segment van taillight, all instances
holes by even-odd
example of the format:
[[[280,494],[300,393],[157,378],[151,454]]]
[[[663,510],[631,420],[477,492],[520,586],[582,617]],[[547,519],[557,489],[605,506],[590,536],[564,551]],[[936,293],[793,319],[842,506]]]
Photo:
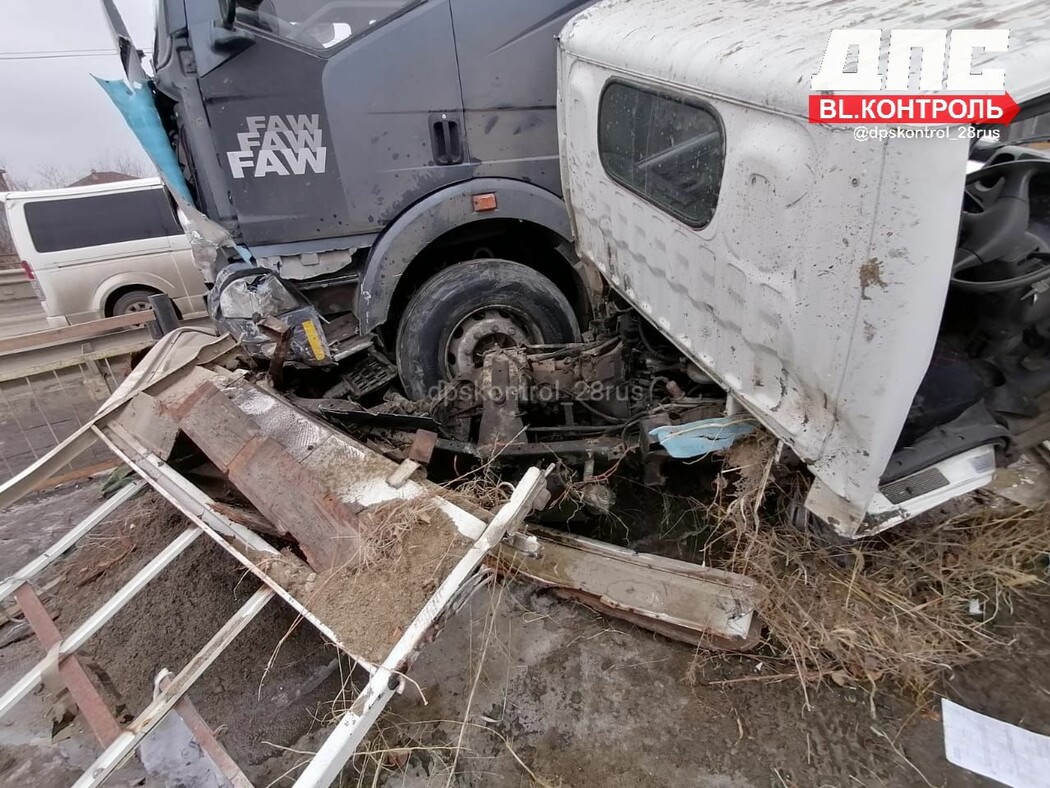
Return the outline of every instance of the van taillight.
[[[45,295],[35,275],[35,273],[31,265],[26,261],[20,261],[22,269],[31,285],[34,293],[40,302],[44,302],[46,299]]]

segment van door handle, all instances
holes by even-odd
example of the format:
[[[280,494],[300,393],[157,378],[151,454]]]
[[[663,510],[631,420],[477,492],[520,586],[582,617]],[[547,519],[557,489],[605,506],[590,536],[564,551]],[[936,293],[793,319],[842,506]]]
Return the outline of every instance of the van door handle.
[[[431,137],[435,163],[442,166],[456,165],[463,162],[463,149],[459,122],[445,117],[431,122]]]

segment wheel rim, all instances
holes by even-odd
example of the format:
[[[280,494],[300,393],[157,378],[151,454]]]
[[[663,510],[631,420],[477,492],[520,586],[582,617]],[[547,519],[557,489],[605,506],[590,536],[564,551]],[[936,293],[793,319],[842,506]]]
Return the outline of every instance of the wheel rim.
[[[536,321],[518,310],[508,306],[484,306],[465,316],[455,327],[449,336],[443,356],[447,379],[454,379],[468,374],[481,366],[485,353],[498,348],[508,348],[542,343],[542,335]]]
[[[124,312],[125,314],[151,311],[153,309],[147,299],[144,301],[134,301],[126,306]]]

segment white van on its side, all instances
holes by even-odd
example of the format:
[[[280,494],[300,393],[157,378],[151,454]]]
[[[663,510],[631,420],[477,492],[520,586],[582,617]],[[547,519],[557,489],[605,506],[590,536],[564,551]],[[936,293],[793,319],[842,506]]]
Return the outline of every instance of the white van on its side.
[[[159,179],[153,178],[90,186],[28,192],[11,192],[0,196],[6,209],[11,235],[25,271],[40,298],[50,326],[57,327],[149,309],[149,296],[162,293],[172,298],[182,318],[205,315],[205,283],[193,260],[190,245]]]

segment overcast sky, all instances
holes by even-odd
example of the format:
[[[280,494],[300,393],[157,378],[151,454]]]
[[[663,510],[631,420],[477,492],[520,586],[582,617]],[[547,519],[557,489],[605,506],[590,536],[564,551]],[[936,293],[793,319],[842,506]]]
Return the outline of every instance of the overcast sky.
[[[112,79],[123,75],[114,48],[99,0],[1,0],[3,23],[0,27],[0,163],[15,179],[38,180],[40,169],[51,165],[79,177],[95,165],[127,154],[143,161],[147,160],[118,112],[91,75]],[[116,0],[139,49],[152,49],[154,0]]]

